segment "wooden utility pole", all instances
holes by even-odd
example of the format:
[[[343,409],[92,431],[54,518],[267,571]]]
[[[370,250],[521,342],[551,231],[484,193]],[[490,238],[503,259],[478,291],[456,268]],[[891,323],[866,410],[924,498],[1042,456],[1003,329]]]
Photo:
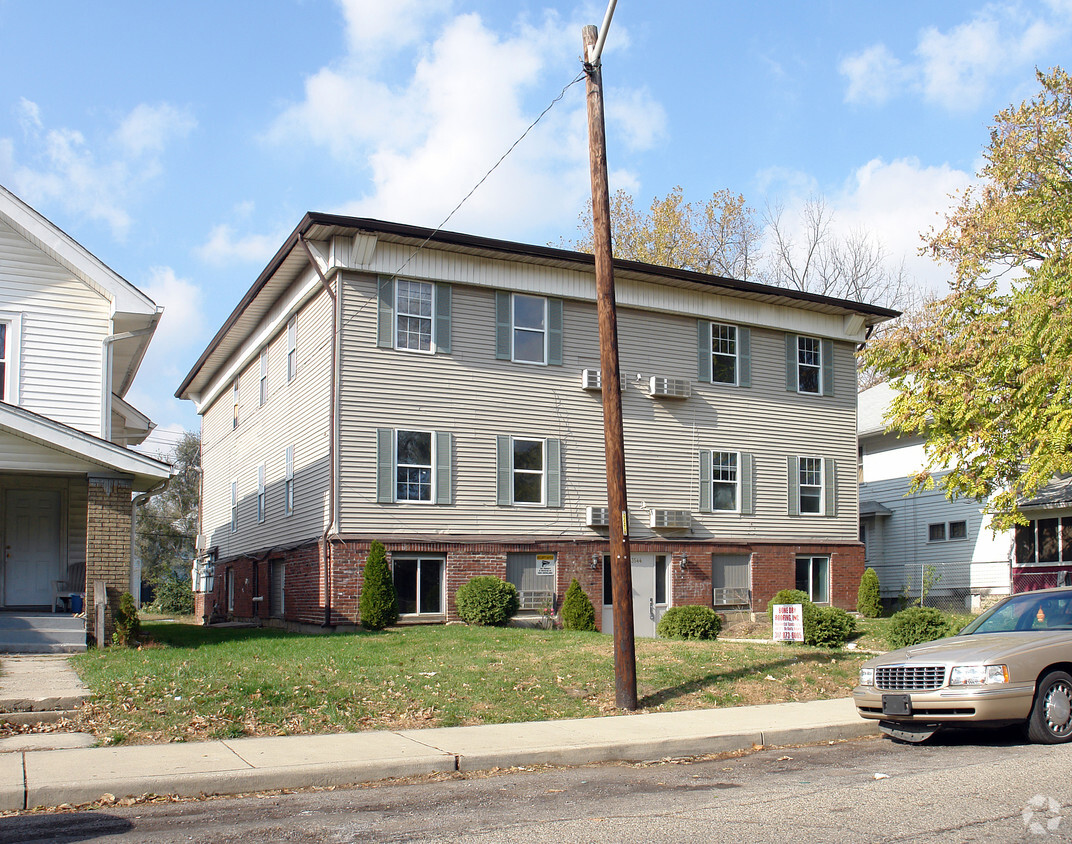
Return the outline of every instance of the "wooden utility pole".
[[[616,706],[631,711],[637,709],[637,694],[631,568],[628,538],[628,518],[617,329],[612,257],[603,91],[599,55],[593,55],[598,33],[595,26],[585,26],[582,32],[586,80],[593,219],[593,238],[599,331],[601,377],[609,515],[616,691]],[[609,13],[604,28],[609,24]]]

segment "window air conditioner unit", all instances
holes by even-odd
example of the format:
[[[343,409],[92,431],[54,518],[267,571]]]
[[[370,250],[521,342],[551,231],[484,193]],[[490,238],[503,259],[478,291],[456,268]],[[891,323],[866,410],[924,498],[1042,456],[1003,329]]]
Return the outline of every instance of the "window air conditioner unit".
[[[605,507],[594,507],[590,506],[586,508],[586,515],[585,522],[588,527],[609,527],[609,508]]]
[[[205,552],[208,548],[208,534],[201,533],[196,535],[195,544],[195,550],[199,553]]]
[[[582,372],[582,386],[584,390],[593,391],[602,391],[602,386],[601,371],[598,369],[584,369]],[[625,382],[620,377],[620,389],[624,391],[625,387]]]
[[[649,393],[650,397],[673,398],[679,398],[684,399],[689,397],[691,392],[690,383],[687,379],[669,378],[651,375]]]
[[[687,510],[653,509],[650,514],[650,527],[654,529],[687,529],[691,527],[691,513]]]

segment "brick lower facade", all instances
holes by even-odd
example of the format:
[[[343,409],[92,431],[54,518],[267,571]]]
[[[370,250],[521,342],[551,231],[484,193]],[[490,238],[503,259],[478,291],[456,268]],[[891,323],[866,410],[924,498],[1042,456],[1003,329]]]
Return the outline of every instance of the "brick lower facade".
[[[132,486],[129,480],[90,476],[88,483],[88,498],[86,560],[86,600],[85,604],[87,641],[103,646],[111,643],[114,626],[113,614],[119,606],[120,596],[130,590],[132,518]],[[101,580],[105,584],[106,602],[103,631],[97,631],[96,586]]]
[[[319,542],[255,557],[240,557],[216,563],[213,592],[198,596],[198,609],[206,619],[213,614],[234,619],[275,619],[288,624],[333,627],[359,624],[359,597],[370,540],[361,539],[331,540],[326,553]],[[761,613],[778,590],[796,587],[796,558],[804,556],[829,557],[830,604],[853,611],[864,566],[863,547],[859,542],[799,544],[787,543],[711,543],[650,541],[630,543],[631,553],[670,554],[670,605],[696,604],[712,606],[711,559],[714,554],[751,554],[752,609]],[[556,554],[555,607],[559,607],[572,578],[576,578],[596,608],[597,625],[601,623],[602,568],[598,561],[608,552],[607,542],[580,539],[539,542],[471,542],[423,541],[384,542],[389,556],[416,554],[445,560],[445,612],[424,619],[430,621],[458,621],[455,598],[458,588],[475,575],[506,577],[508,553],[552,553]],[[284,571],[284,608],[272,606],[272,564],[282,562]],[[234,585],[230,605],[227,592],[229,583]],[[688,558],[685,567],[680,565],[683,554]]]

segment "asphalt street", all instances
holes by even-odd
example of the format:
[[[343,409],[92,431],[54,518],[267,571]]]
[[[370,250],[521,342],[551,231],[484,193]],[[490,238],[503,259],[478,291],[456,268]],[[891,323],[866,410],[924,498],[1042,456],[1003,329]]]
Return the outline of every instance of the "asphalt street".
[[[775,749],[699,761],[661,760],[633,764],[611,763],[571,768],[534,768],[484,774],[443,774],[356,788],[35,814],[0,819],[0,842],[254,842],[529,842],[541,840],[580,842],[664,842],[688,840],[770,842],[1046,842],[1072,841],[1072,746],[1025,745],[1017,731],[952,733],[923,746],[900,745],[885,739],[866,739],[805,747]]]

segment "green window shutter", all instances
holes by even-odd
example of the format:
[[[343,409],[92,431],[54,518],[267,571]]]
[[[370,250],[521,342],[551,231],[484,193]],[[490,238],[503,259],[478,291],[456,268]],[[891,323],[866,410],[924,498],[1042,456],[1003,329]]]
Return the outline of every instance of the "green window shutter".
[[[505,435],[497,435],[496,469],[497,487],[497,505],[502,506],[512,505],[512,442],[510,437]]]
[[[453,503],[452,494],[452,464],[453,438],[451,432],[435,432],[435,439],[436,445],[435,488],[436,492],[435,503],[448,505]]]
[[[548,365],[562,365],[563,359],[563,300],[550,297],[547,301],[548,317]]]
[[[834,396],[833,348],[833,341],[824,338],[821,342],[821,346],[822,388],[822,395]]]
[[[751,362],[750,329],[746,327],[737,327],[738,371],[738,385],[741,387],[751,387]]]
[[[785,334],[786,390],[792,392],[798,392],[797,349],[797,336],[792,334]]]
[[[703,382],[711,382],[712,378],[712,326],[710,321],[704,320],[697,320],[697,345],[698,381]]]
[[[755,511],[755,463],[753,454],[741,452],[740,457],[740,514],[745,515],[754,515]]]
[[[509,293],[504,291],[495,291],[496,346],[495,359],[510,360],[512,347],[511,336],[512,328],[511,297]]]
[[[393,430],[379,428],[377,432],[377,503],[394,503],[394,441]]]
[[[394,283],[392,278],[387,276],[380,276],[378,282],[378,320],[377,347],[394,348]]]
[[[450,284],[438,283],[435,286],[435,345],[437,353],[450,354],[452,350],[451,343],[451,325],[452,289]]]
[[[547,439],[545,444],[546,452],[546,503],[548,507],[562,507],[561,482],[561,444],[559,439]]]
[[[712,453],[708,450],[701,450],[699,453],[699,508],[701,512],[710,512],[712,508],[711,494],[712,464]]]
[[[824,490],[825,502],[824,512],[827,517],[837,517],[837,476],[836,472],[837,468],[835,460],[827,458],[823,460],[824,478]]]
[[[787,458],[788,468],[788,513],[791,517],[799,515],[799,458],[795,456],[790,456]]]

